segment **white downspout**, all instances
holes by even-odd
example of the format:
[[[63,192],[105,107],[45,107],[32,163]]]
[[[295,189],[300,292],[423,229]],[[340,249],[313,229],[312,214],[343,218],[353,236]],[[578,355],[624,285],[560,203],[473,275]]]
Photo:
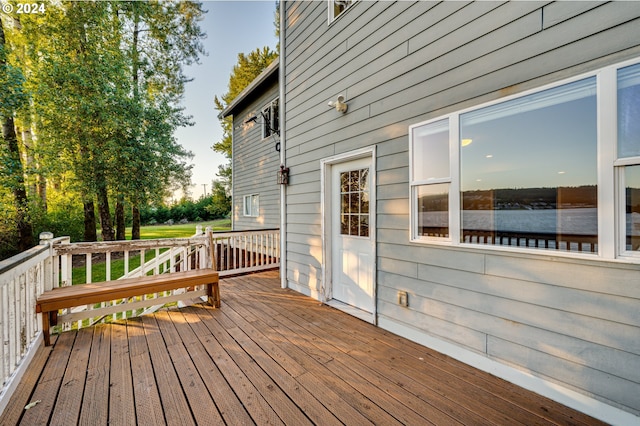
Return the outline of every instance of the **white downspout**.
[[[279,63],[279,96],[280,100],[279,105],[280,133],[280,161],[282,165],[286,166],[286,140],[285,133],[286,131],[285,98],[285,28],[286,22],[285,15],[286,11],[285,0],[281,0],[279,5],[280,9],[280,29],[279,40],[280,44]],[[287,237],[286,226],[286,191],[287,185],[280,185],[280,275],[282,288],[287,288],[288,284],[287,279],[287,270],[286,241]]]

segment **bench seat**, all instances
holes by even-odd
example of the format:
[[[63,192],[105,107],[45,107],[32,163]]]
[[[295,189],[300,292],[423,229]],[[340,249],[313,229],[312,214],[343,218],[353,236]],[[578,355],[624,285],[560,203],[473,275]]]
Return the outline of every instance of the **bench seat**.
[[[45,345],[50,346],[50,326],[56,324],[58,310],[63,309],[138,296],[200,285],[207,285],[207,291],[208,303],[217,308],[220,308],[219,276],[217,272],[212,269],[197,269],[156,275],[137,277],[98,283],[84,284],[55,288],[40,295],[36,302],[36,313],[42,313],[43,330]]]

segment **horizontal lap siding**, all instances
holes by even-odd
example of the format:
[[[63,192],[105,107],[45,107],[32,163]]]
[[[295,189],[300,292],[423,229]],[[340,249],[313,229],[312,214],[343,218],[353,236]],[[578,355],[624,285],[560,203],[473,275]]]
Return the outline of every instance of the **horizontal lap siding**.
[[[377,303],[378,315],[609,403],[638,415],[640,409],[640,266],[614,262],[510,253],[504,251],[410,244],[408,126],[437,116],[587,72],[609,64],[640,56],[640,3],[553,2],[358,2],[328,26],[326,2],[287,3],[289,24],[286,33],[286,63],[287,165],[292,169],[287,198],[288,279],[299,288],[320,289],[322,260],[320,160],[334,155],[373,145],[377,147]],[[345,94],[349,109],[343,116],[326,105],[340,93]],[[397,291],[409,292],[409,308],[397,305]]]
[[[276,228],[280,227],[280,188],[277,182],[277,173],[280,163],[279,153],[275,150],[276,140],[273,136],[262,140],[262,124],[263,120],[259,113],[265,106],[279,96],[279,91],[277,82],[271,86],[256,100],[234,118],[233,149],[233,202],[234,230],[248,230],[255,229]],[[259,194],[259,217],[243,217],[243,201],[244,195]],[[242,124],[250,117],[255,115],[259,118],[254,123]]]

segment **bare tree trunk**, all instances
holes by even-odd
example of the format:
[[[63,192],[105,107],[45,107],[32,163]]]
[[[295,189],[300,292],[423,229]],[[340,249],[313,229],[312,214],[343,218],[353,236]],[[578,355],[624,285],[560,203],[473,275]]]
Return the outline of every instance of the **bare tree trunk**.
[[[132,207],[132,240],[139,240],[140,238],[140,212],[137,204]]]
[[[45,177],[40,173],[38,174],[37,191],[38,197],[40,198],[42,205],[43,208],[45,212],[48,211],[47,198],[47,182]]]
[[[115,233],[114,231],[110,213],[108,196],[106,184],[104,181],[104,175],[102,178],[98,177],[97,181],[101,183],[98,188],[97,193],[98,205],[98,209],[102,231],[101,230],[103,241],[115,241]]]
[[[85,198],[84,205],[84,241],[97,241],[96,221],[94,203],[91,198]]]
[[[18,250],[23,251],[33,246],[34,243],[32,226],[29,211],[28,199],[24,179],[24,172],[17,139],[13,117],[5,117],[3,121],[3,139],[6,144],[9,156],[9,176],[11,176],[11,188],[13,193],[16,210],[16,225],[18,233]]]
[[[117,198],[115,213],[116,229],[116,240],[126,240],[125,233],[125,225],[124,202],[123,195],[119,195]]]
[[[25,184],[24,171],[19,149],[14,120],[12,115],[9,114],[2,119],[2,133],[4,142],[6,145],[8,156],[8,174],[12,180],[10,184],[16,208],[16,225],[18,233],[18,250],[23,251],[33,246],[33,233],[31,219],[29,213],[28,199]],[[6,63],[6,58],[4,55],[5,47],[5,33],[0,19],[0,67],[4,67]]]
[[[34,152],[33,139],[32,134],[30,128],[25,128],[19,129],[22,137],[22,142],[24,149],[26,153],[24,166],[25,166],[27,170],[31,170],[35,169],[35,162],[33,152]],[[28,182],[28,194],[34,197],[37,191],[36,182],[31,179]]]

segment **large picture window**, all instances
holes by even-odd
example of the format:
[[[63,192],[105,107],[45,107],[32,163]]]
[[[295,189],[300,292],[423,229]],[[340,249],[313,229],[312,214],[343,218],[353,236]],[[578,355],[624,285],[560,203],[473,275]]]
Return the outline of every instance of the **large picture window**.
[[[460,165],[462,228],[463,242],[482,244],[509,245],[565,250],[597,252],[597,128],[596,81],[594,77],[467,113],[460,115],[460,138],[466,142],[460,149]]]
[[[411,217],[411,241],[474,246],[504,247],[597,255],[611,258],[619,255],[640,257],[640,64],[608,67],[586,76],[464,110],[411,126],[409,130]]]
[[[618,176],[621,181],[621,187],[625,189],[622,204],[623,227],[622,244],[622,250],[629,252],[640,251],[640,64],[619,69],[617,75],[618,140],[617,151],[619,170]]]

